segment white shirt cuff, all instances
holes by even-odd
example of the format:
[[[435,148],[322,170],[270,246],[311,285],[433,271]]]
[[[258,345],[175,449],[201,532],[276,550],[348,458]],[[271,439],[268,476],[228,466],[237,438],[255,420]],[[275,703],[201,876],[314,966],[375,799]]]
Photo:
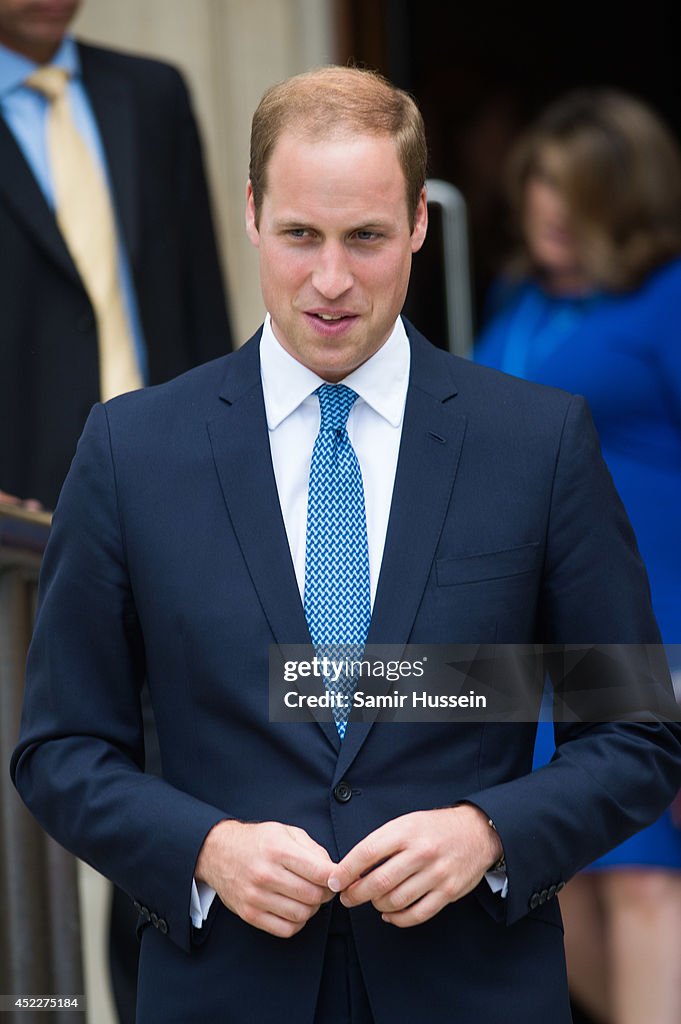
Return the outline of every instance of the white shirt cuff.
[[[506,872],[502,871],[488,871],[484,876],[490,888],[493,893],[499,893],[501,898],[505,899],[508,894],[508,878]]]
[[[214,898],[216,895],[216,891],[206,883],[193,879],[192,884],[190,911],[191,920],[195,928],[201,929],[203,924],[207,917]]]

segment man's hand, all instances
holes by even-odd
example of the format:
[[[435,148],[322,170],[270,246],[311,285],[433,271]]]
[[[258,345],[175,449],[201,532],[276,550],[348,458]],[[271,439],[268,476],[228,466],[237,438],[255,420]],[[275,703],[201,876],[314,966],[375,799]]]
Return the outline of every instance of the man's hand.
[[[278,937],[287,938],[298,933],[324,902],[332,899],[334,894],[327,887],[327,880],[334,865],[326,850],[317,843],[303,829],[274,822],[248,823],[225,819],[214,826],[205,839],[197,860],[194,878],[206,883],[214,889],[225,906],[251,925]]]
[[[328,884],[330,889],[341,892],[341,902],[348,908],[371,901],[386,922],[407,928],[429,920],[445,906],[469,893],[504,853],[499,837],[491,827],[485,814],[473,805],[462,804],[456,807],[409,813],[386,823],[357,844],[330,874]]]

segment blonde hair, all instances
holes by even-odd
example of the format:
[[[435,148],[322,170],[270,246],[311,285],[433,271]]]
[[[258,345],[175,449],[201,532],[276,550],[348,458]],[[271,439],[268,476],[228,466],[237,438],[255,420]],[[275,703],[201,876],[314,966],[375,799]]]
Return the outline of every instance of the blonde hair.
[[[681,252],[681,151],[670,131],[651,109],[637,99],[613,90],[584,90],[571,93],[550,106],[514,147],[509,161],[507,182],[511,207],[519,237],[511,268],[518,273],[538,271],[521,233],[527,183],[534,176],[546,177],[559,191],[567,205],[580,248],[580,258],[585,272],[596,286],[615,291],[636,288],[652,269]]]
[[[293,77],[268,89],[262,97],[252,121],[249,173],[257,222],[267,185],[267,168],[276,143],[283,132],[289,130],[314,140],[349,137],[359,134],[392,137],[405,178],[408,215],[412,231],[419,198],[426,178],[427,150],[423,120],[414,100],[376,72],[352,67],[328,66]]]

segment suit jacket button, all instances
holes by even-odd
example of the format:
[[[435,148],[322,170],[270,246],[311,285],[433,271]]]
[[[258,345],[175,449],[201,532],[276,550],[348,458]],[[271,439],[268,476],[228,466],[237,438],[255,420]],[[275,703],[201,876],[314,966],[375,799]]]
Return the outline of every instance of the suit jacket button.
[[[550,900],[551,899],[555,896],[557,890],[557,886],[555,885],[551,885],[548,890],[547,898]]]
[[[139,912],[141,912],[141,905],[138,900],[134,900],[133,903],[134,908]]]
[[[564,889],[565,885],[564,881],[560,881],[556,886],[556,893],[558,893]]]
[[[157,914],[153,912],[151,914],[151,922],[154,927],[157,928],[159,920]]]
[[[163,934],[168,934],[168,927],[167,922],[162,918],[158,918],[158,930]]]
[[[531,909],[534,910],[539,905],[540,899],[539,893],[535,892],[531,896],[529,904]]]
[[[347,781],[343,780],[333,789],[333,794],[336,800],[341,804],[346,803],[352,799],[352,790]]]
[[[543,905],[547,900],[548,898],[548,890],[544,888],[539,895],[539,903]]]
[[[140,912],[143,917],[147,922],[151,920],[150,910],[145,906],[141,906]]]

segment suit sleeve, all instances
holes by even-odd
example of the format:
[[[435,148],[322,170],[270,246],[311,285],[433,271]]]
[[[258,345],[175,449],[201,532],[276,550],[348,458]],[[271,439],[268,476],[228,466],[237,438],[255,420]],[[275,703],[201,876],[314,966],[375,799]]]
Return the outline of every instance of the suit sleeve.
[[[513,922],[555,892],[555,888],[611,848],[656,819],[672,799],[681,783],[681,727],[675,722],[652,719],[646,722],[555,724],[557,752],[550,764],[530,774],[471,795],[467,799],[483,809],[496,825],[504,846],[509,884],[506,906],[507,923]],[[567,413],[555,471],[547,533],[542,598],[544,638],[551,643],[642,645],[661,642],[650,604],[647,577],[627,518],[601,455],[597,436],[584,401],[574,398]]]
[[[179,73],[175,78],[176,87],[177,161],[175,168],[178,200],[178,215],[181,220],[184,267],[183,279],[186,283],[190,322],[192,326],[192,341],[191,366],[232,352],[233,343],[230,329],[223,273],[217,243],[200,137],[185,83]]]
[[[144,746],[139,694],[144,675],[143,643],[126,566],[125,545],[118,517],[116,487],[105,408],[98,404],[91,413],[57,508],[41,574],[41,599],[29,657],[20,739],[12,758],[11,773],[20,794],[41,825],[66,848],[95,867],[166,924],[169,936],[184,950],[191,948],[190,897],[195,863],[204,838],[213,825],[229,815],[143,772]]]

